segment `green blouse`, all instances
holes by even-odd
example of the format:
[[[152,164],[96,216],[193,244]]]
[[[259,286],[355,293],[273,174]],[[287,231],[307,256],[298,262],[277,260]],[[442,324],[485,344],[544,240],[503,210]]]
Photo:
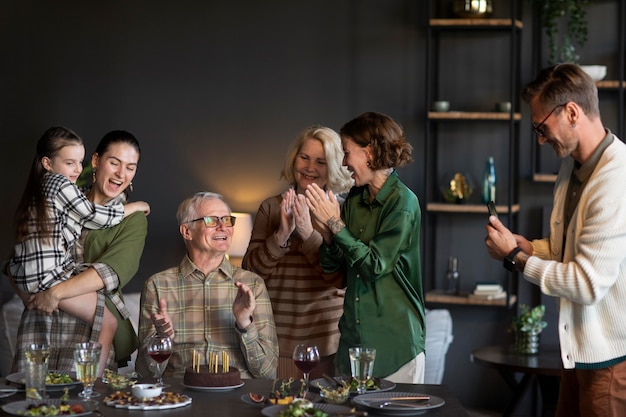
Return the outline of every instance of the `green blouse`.
[[[336,361],[340,373],[350,374],[348,348],[356,346],[377,348],[374,376],[384,377],[393,373],[424,350],[425,318],[420,256],[420,237],[421,213],[418,199],[412,191],[401,182],[395,170],[389,177],[373,201],[367,187],[353,187],[343,205],[341,216],[347,226],[334,236],[334,241],[330,246],[324,245],[320,248],[320,261],[324,269],[329,272],[345,267],[347,271],[347,289],[344,304],[344,312],[339,324],[341,335]]]

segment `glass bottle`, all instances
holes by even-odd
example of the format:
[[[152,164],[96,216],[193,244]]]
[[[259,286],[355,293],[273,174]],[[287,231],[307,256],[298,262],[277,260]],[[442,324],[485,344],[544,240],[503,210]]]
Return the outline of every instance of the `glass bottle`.
[[[458,261],[456,257],[451,256],[448,260],[448,267],[446,275],[447,287],[446,293],[451,294],[457,295],[459,292],[459,282]]]
[[[483,187],[482,199],[485,204],[491,201],[496,201],[496,177],[494,159],[492,156],[489,156],[486,163],[483,179]]]

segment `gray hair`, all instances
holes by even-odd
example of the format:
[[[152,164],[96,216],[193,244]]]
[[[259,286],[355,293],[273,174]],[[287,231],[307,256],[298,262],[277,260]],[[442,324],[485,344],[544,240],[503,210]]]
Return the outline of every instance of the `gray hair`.
[[[210,192],[199,192],[187,198],[180,203],[177,212],[177,216],[178,224],[181,225],[199,217],[200,215],[198,212],[197,207],[203,202],[207,200],[217,199],[223,202],[227,207],[230,212],[230,207],[221,194]]]

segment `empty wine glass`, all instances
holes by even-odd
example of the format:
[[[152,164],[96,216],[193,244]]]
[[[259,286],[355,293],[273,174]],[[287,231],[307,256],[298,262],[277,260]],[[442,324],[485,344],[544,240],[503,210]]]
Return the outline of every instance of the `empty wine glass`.
[[[293,354],[293,360],[295,365],[303,372],[304,380],[304,397],[307,396],[309,388],[309,372],[318,365],[320,361],[320,355],[317,346],[304,344],[300,344],[295,347]]]
[[[166,361],[170,358],[173,350],[172,342],[169,337],[165,336],[154,335],[149,340],[147,347],[147,351],[149,355],[156,363],[156,368],[154,376],[157,380],[157,386],[164,387],[168,386],[163,383],[162,376],[166,365]]]
[[[92,397],[98,397],[100,394],[92,390],[97,377],[98,372],[98,368],[102,347],[100,343],[94,342],[84,342],[75,345],[74,358],[77,379],[83,384],[83,390],[77,395],[89,401]]]

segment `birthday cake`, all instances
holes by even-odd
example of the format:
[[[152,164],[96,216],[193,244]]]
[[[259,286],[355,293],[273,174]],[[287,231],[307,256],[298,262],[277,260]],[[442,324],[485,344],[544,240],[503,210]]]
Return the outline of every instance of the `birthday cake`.
[[[241,377],[240,372],[237,368],[229,367],[227,372],[224,372],[221,366],[218,369],[217,373],[205,366],[203,366],[198,369],[191,367],[186,368],[184,375],[184,384],[188,386],[201,387],[226,387],[240,385],[241,383]]]

